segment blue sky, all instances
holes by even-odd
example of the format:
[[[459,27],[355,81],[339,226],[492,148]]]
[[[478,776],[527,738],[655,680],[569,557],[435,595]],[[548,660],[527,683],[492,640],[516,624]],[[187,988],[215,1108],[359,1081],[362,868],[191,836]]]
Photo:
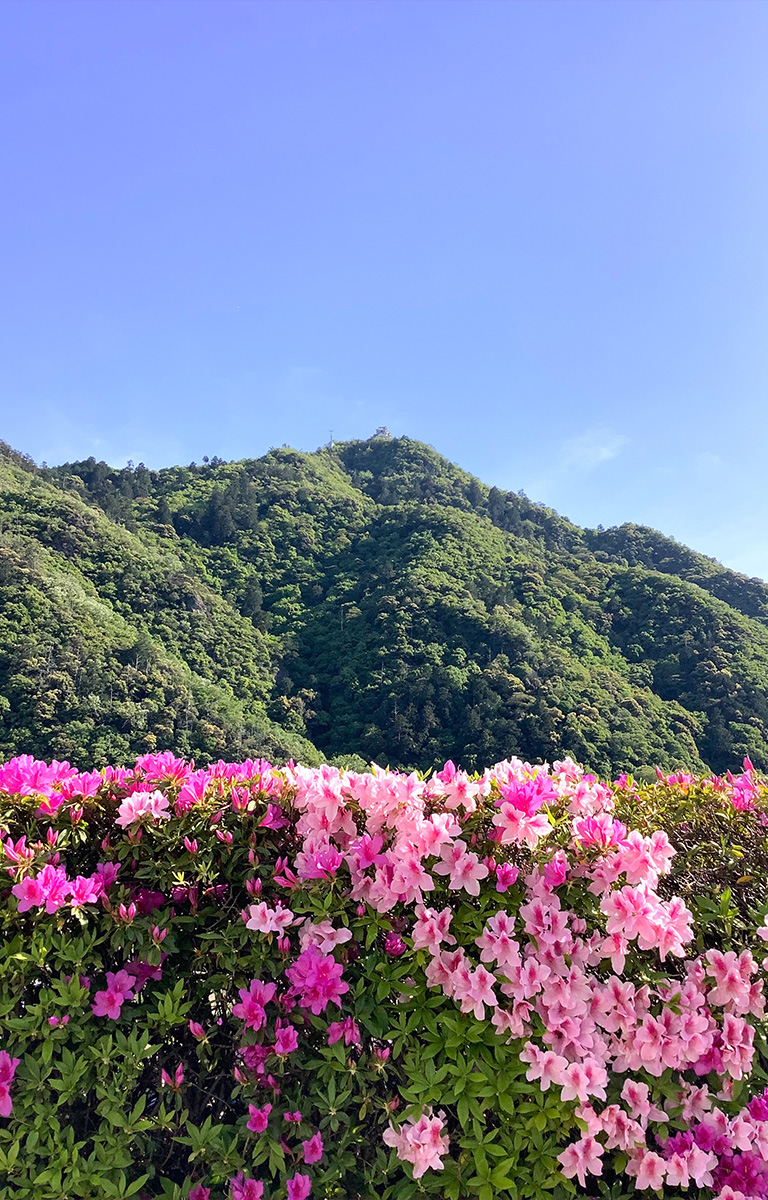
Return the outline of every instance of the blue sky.
[[[768,4],[754,0],[466,2],[399,0],[75,3],[7,0],[0,8],[0,106],[2,286],[0,293],[0,437],[49,464],[87,456],[159,466],[211,457],[257,456],[285,442],[310,451],[329,438],[367,437],[379,424],[428,442],[482,479],[546,502],[581,524],[647,523],[744,572],[768,578],[765,465],[768,429]]]

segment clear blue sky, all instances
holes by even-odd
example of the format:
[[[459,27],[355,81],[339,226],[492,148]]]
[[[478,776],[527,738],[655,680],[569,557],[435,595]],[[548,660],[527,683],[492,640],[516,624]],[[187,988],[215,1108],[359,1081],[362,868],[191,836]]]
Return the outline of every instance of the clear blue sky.
[[[648,523],[748,574],[768,576],[768,4],[754,0],[569,2],[312,0],[135,3],[6,2],[0,6],[1,148],[0,437],[49,464],[87,456],[159,466],[211,456],[257,456],[282,442],[312,450],[329,438],[367,437],[379,424],[426,441],[486,481],[542,499],[581,524]]]

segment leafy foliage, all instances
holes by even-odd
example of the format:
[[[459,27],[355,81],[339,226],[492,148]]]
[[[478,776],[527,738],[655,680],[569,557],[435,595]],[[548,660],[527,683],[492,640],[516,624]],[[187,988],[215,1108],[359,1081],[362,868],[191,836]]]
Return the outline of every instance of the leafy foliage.
[[[530,1003],[506,1000],[509,1028],[473,997],[467,1005],[432,976],[440,947],[426,945],[427,915],[414,897],[389,904],[384,891],[361,903],[355,855],[365,852],[372,867],[383,845],[361,831],[382,828],[395,862],[429,830],[454,826],[455,848],[475,845],[463,888],[441,871],[437,846],[420,854],[434,878],[428,901],[450,917],[443,930],[472,960],[501,916],[524,943],[534,896],[591,936],[592,954],[561,927],[555,959],[569,958],[558,1004],[578,1003],[577,981],[590,961],[594,1012],[609,1012],[613,984],[636,986],[639,1023],[657,995],[672,1026],[685,979],[705,985],[706,957],[688,965],[626,942],[620,969],[601,943],[608,907],[588,881],[600,878],[602,856],[626,852],[635,864],[640,842],[626,841],[611,812],[641,829],[691,833],[658,886],[663,894],[685,893],[697,914],[693,951],[761,949],[754,928],[765,909],[768,791],[749,768],[735,781],[677,775],[637,787],[629,776],[604,787],[568,760],[549,772],[508,761],[472,780],[449,765],[431,780],[272,768],[262,761],[218,765],[200,773],[167,754],[142,756],[132,770],[107,769],[89,775],[23,758],[0,767],[0,850],[5,866],[0,884],[0,1114],[0,1194],[14,1200],[254,1197],[283,1198],[300,1175],[316,1197],[395,1200],[416,1196],[513,1200],[596,1195],[625,1200],[635,1193],[627,1156],[610,1147],[585,1184],[568,1171],[567,1146],[589,1143],[595,1111],[560,1094],[563,1080],[543,1089],[526,1049],[547,1033],[534,976],[525,977]],[[666,1139],[697,1125],[680,1107],[724,1083],[722,1071],[660,1069],[651,1061],[641,1069],[620,1068],[606,1081],[608,1105],[622,1105],[625,1077],[648,1085],[656,1116],[632,1135],[662,1151]],[[760,981],[748,995],[758,1051],[747,1078],[735,1070],[716,1100],[725,1128],[755,1137],[766,1118],[744,1126],[745,1103],[768,1082]],[[436,1164],[415,1171],[396,1146],[394,1131],[433,1111],[445,1133]],[[503,798],[533,794],[550,797],[523,837],[500,843],[489,835],[506,824]],[[298,968],[312,933],[321,962],[338,976],[318,1003],[303,995]],[[685,1189],[664,1188],[669,1200],[712,1196],[704,1177],[740,1169],[740,1159],[719,1148]],[[642,895],[649,898],[670,848],[648,837]],[[528,967],[546,952],[542,934],[530,941]],[[557,870],[545,888],[535,867]],[[494,986],[510,997],[503,966]],[[590,839],[608,833],[620,841],[611,847]],[[710,981],[712,1011],[725,1003]],[[600,811],[598,822],[572,815]],[[319,842],[319,825],[336,831]],[[324,859],[337,842],[347,850]]]

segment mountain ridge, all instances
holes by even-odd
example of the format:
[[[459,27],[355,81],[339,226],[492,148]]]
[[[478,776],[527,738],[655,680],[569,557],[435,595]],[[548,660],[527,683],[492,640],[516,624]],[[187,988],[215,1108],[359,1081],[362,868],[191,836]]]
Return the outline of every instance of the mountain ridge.
[[[306,453],[283,447],[258,458],[149,470],[143,466],[115,469],[91,459],[48,469],[7,448],[0,450],[0,553],[39,554],[36,583],[64,570],[127,625],[102,665],[103,687],[128,689],[122,704],[139,703],[138,715],[69,716],[63,700],[55,713],[63,731],[79,720],[82,732],[58,739],[82,755],[124,754],[176,745],[203,756],[234,752],[365,759],[425,769],[450,756],[470,766],[514,753],[549,760],[570,750],[598,771],[682,766],[725,770],[746,753],[768,766],[768,587],[641,525],[587,531],[527,497],[488,486],[414,439],[373,438]],[[16,721],[19,663],[7,651],[20,637],[19,597],[6,594],[0,613],[6,622],[6,649],[0,657],[0,752],[56,749],[55,720],[43,721],[42,685],[26,682],[26,720]],[[143,678],[126,683],[120,639],[148,637],[179,692],[176,701]],[[172,711],[182,693],[188,718],[184,730]],[[155,701],[129,698],[154,687]],[[76,710],[79,691],[74,683],[66,693]],[[66,618],[48,609],[49,624]],[[25,654],[36,637],[30,625]]]

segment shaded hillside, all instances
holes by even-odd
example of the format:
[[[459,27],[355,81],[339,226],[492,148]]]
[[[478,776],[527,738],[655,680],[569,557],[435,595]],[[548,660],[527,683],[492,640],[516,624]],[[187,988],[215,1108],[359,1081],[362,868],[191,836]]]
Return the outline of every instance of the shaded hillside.
[[[63,492],[5,457],[0,460],[0,755],[27,752],[88,762],[125,759],[140,751],[172,747],[206,758],[241,752],[313,755],[313,747],[272,723],[265,712],[276,668],[268,638],[243,617],[205,579],[199,565],[190,563],[174,535],[159,538],[147,530],[141,540],[77,496]]]
[[[132,629],[140,629],[193,678],[220,690],[233,710],[213,726],[245,747],[279,736],[310,739],[324,756],[356,754],[394,765],[426,768],[450,756],[470,767],[514,753],[539,761],[570,751],[597,770],[610,772],[655,764],[724,770],[746,754],[768,767],[768,589],[656,533],[634,527],[588,532],[523,496],[487,487],[416,440],[375,438],[306,454],[283,447],[255,460],[226,463],[217,460],[154,472],[142,466],[117,471],[92,459],[44,471],[21,459],[5,468],[15,482],[0,493],[5,533],[42,548]],[[157,743],[173,745],[167,725]]]

